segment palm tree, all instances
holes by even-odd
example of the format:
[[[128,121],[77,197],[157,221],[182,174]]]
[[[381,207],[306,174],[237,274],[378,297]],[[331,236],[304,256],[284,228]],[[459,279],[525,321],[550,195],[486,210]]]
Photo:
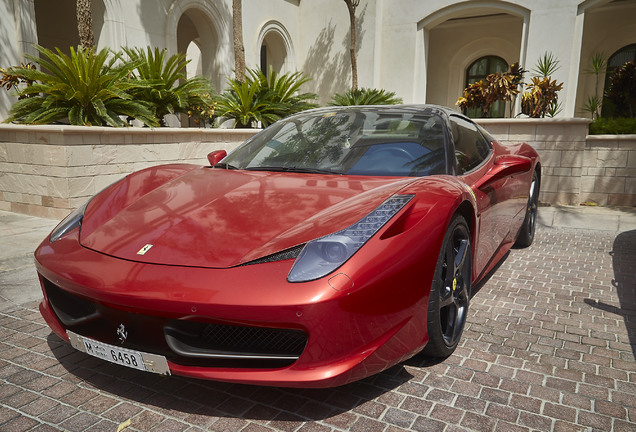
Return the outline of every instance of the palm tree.
[[[242,31],[242,0],[232,0],[233,22],[233,36],[235,60],[235,79],[240,82],[245,82],[245,54]]]
[[[360,0],[344,0],[347,6],[349,14],[350,22],[350,32],[351,34],[350,51],[352,74],[352,86],[351,90],[356,91],[358,88],[357,59],[356,57],[357,33],[357,28],[355,14],[356,8],[359,6]]]
[[[80,44],[84,49],[90,49],[94,45],[92,23],[91,0],[76,0],[76,8],[78,29]]]

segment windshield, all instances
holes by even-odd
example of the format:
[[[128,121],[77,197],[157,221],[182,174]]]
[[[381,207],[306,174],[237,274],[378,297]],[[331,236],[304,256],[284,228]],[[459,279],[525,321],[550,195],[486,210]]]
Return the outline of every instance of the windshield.
[[[445,173],[446,168],[443,123],[439,116],[414,110],[401,110],[393,108],[343,109],[336,108],[332,111],[322,110],[309,112],[279,121],[248,141],[223,160],[222,166],[248,170],[309,172],[377,176],[422,176]]]

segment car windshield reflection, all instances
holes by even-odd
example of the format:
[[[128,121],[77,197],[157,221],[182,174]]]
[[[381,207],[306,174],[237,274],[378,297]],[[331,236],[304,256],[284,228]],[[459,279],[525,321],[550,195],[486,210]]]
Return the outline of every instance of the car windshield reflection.
[[[397,111],[375,107],[371,108],[338,109],[330,110],[323,109],[310,111],[278,122],[252,138],[225,159],[223,163],[240,169],[266,171],[299,172],[377,176],[424,176],[446,173],[445,135],[441,117],[434,113],[415,110]]]

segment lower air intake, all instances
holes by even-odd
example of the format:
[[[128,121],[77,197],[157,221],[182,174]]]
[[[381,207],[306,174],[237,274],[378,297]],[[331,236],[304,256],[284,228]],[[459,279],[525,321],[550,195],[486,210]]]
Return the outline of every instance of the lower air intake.
[[[188,321],[178,321],[174,320],[164,327],[164,331],[167,343],[174,352],[181,356],[199,358],[234,359],[251,359],[288,360],[295,361],[301,354],[307,342],[307,335],[301,330],[291,329],[269,328],[203,323]]]

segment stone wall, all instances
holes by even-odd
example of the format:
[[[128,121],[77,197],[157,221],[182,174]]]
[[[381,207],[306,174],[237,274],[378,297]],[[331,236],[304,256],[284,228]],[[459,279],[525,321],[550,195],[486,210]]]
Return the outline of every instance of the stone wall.
[[[209,152],[219,149],[231,150],[256,132],[251,130],[163,128],[159,129],[133,128],[80,127],[55,125],[37,126],[8,125],[0,125],[0,210],[60,219],[100,190],[131,172],[154,165],[170,163],[191,163],[204,165],[208,163],[206,157]]]
[[[577,205],[588,202],[603,205],[636,206],[636,135],[612,135],[590,136],[586,134],[590,120],[581,118],[567,119],[481,119],[477,121],[502,143],[527,142],[539,151],[542,163],[542,181],[540,199],[543,203],[556,204]]]
[[[184,163],[207,164],[206,154],[218,149],[231,150],[256,132],[252,130],[200,129],[90,128],[56,125],[40,126],[0,125],[0,210],[60,219],[98,191],[129,173],[149,166],[167,163]],[[588,202],[604,205],[636,206],[636,135],[622,136],[587,136],[588,119],[484,119],[478,121],[498,139],[505,143],[525,141],[534,146],[540,153],[542,160],[542,189],[540,198],[543,203],[577,205]]]
[[[636,206],[636,135],[600,135],[598,136],[588,136],[582,163],[581,184],[581,200],[595,202],[602,205]]]

